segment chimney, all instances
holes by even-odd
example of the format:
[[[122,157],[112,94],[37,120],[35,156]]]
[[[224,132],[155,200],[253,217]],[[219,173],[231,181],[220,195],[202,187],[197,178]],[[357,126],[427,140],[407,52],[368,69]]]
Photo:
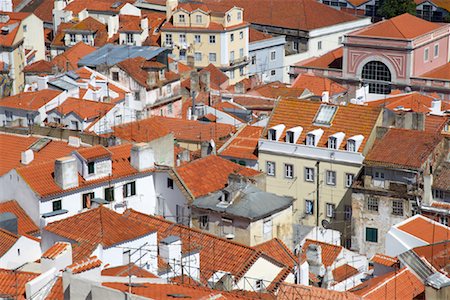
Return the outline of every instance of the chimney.
[[[300,265],[299,283],[298,281],[297,284],[300,284],[305,286],[309,286],[309,265],[307,261],[304,262],[304,263]]]
[[[424,188],[423,195],[423,199],[422,203],[425,205],[430,206],[433,201],[432,190],[433,179],[433,175],[431,174],[426,174],[428,175],[424,175],[423,180],[424,180],[423,184]]]
[[[145,17],[141,19],[140,24],[141,29],[145,32],[148,32],[148,19],[149,18]]]
[[[317,276],[321,276],[321,277],[325,275],[325,268],[322,262],[322,255],[321,246],[316,244],[311,244],[307,247],[306,252],[306,258],[309,265],[310,272],[316,275]]]
[[[157,79],[156,81],[156,76],[155,72],[151,71],[152,72],[148,72],[147,83],[146,81],[147,85],[152,86],[156,85]]]
[[[194,56],[191,55],[187,55],[187,65],[191,68],[195,68],[195,63]]]
[[[178,0],[166,0],[166,21],[169,22],[172,15],[173,11],[178,5]]]
[[[159,254],[161,258],[165,261],[170,264],[179,265],[181,261],[182,251],[182,246],[181,239],[177,236],[168,236],[168,237],[160,241],[159,248]]]
[[[334,280],[331,267],[330,266],[326,268],[326,272],[323,278],[321,287],[327,289],[331,288],[333,283],[334,283]]]
[[[133,145],[131,149],[130,158],[130,163],[136,170],[141,171],[148,169],[153,168],[155,164],[155,158],[153,149],[151,148],[149,144],[145,143],[138,143],[134,145]]]
[[[21,155],[21,163],[25,165],[27,165],[31,163],[33,161],[34,157],[34,152],[30,149],[27,150],[22,152]]]
[[[64,190],[76,187],[78,187],[78,174],[77,163],[75,158],[71,156],[59,158],[55,160],[54,176],[55,182]]]
[[[37,84],[38,90],[43,90],[48,88],[48,76],[39,76],[37,79]]]
[[[200,91],[199,78],[199,73],[196,71],[191,71],[190,76],[190,89],[191,93],[194,92],[198,93]]]
[[[200,82],[202,90],[202,91],[206,92],[210,92],[210,73],[209,71],[205,71],[200,73]]]
[[[126,93],[125,96],[125,106],[127,107],[131,107],[133,98],[133,94],[131,93]]]
[[[329,103],[329,93],[328,91],[324,91],[322,92],[322,96],[321,98],[322,102],[327,103]]]
[[[234,89],[235,89],[235,93],[239,94],[243,94],[245,93],[244,84],[241,80],[240,82],[236,83]]]
[[[79,148],[81,144],[81,139],[79,137],[73,136],[69,136],[68,140],[68,144],[69,146]]]
[[[436,115],[440,115],[441,113],[442,101],[439,99],[433,99],[433,101],[431,103],[431,112],[429,113]]]

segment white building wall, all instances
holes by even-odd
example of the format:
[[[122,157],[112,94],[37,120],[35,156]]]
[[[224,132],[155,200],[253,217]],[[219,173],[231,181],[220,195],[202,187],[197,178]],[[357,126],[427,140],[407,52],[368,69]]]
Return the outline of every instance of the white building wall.
[[[9,270],[17,268],[25,263],[32,262],[40,258],[41,254],[41,248],[39,242],[24,236],[20,236],[16,243],[0,258],[0,268],[3,269],[9,269]]]
[[[155,174],[155,185],[157,201],[157,209],[155,213],[156,215],[160,215],[164,217],[169,221],[176,222],[177,210],[177,206],[184,207],[184,212],[183,221],[184,219],[188,220],[189,216],[189,209],[188,202],[184,195],[183,195],[174,181],[173,189],[168,187],[167,182],[169,177],[168,173],[160,172]]]
[[[239,281],[236,288],[249,291],[256,291],[256,284],[257,280],[263,280],[263,284],[266,289],[270,284],[282,270],[282,268],[274,264],[263,257],[259,257],[255,262],[243,276]]]

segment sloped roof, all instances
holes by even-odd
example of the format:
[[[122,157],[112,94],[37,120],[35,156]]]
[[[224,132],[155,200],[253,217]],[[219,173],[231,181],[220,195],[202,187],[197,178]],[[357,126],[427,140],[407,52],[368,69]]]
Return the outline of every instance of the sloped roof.
[[[306,286],[295,284],[284,284],[280,287],[280,291],[278,292],[277,299],[283,300],[302,299],[306,299],[337,300],[356,300],[361,298],[349,292],[340,292],[312,286]]]
[[[133,263],[129,264],[128,264],[120,266],[107,268],[103,269],[101,273],[102,276],[115,276],[122,277],[133,276],[143,278],[157,278],[159,277],[149,272],[142,268],[137,266]]]
[[[17,235],[1,228],[0,229],[0,258],[8,252],[12,246],[16,243],[19,238]]]
[[[327,78],[318,76],[311,74],[299,74],[292,84],[292,87],[297,88],[302,88],[307,89],[315,95],[320,97],[324,91],[329,91],[330,95],[334,95],[338,94],[345,93],[348,89],[334,81]]]
[[[372,101],[367,102],[367,105],[372,106],[383,107],[394,111],[400,108],[402,112],[404,110],[410,110],[416,112],[430,113],[431,109],[430,109],[434,98],[433,97],[416,92],[411,93],[399,95],[380,100]],[[448,109],[450,110],[450,102],[444,100],[440,103],[442,103],[442,110],[444,111]]]
[[[43,253],[41,257],[43,258],[50,259],[54,259],[57,257],[67,249],[69,248],[69,244],[65,242],[57,242],[54,244]]]
[[[31,0],[22,10],[22,11],[27,12],[31,12],[46,23],[52,23],[53,21],[53,17],[52,12],[54,8],[54,1],[52,0]]]
[[[375,165],[390,166],[406,168],[420,169],[432,153],[432,152],[442,139],[441,135],[423,131],[391,128],[381,139],[376,141],[373,147],[366,156],[365,163],[369,165]]]
[[[58,277],[54,284],[53,285],[46,299],[51,300],[64,300],[63,286],[62,281],[62,277]]]
[[[73,249],[73,258],[75,262],[89,257],[94,249],[100,244],[106,249],[120,243],[138,238],[149,234],[155,231],[154,227],[137,222],[111,210],[101,205],[100,207],[88,210],[62,220],[53,222],[46,226],[43,230],[50,232],[74,242]]]
[[[285,97],[298,98],[302,96],[305,91],[305,88],[288,87],[286,84],[279,82],[272,82],[255,87],[251,90],[247,92],[247,94],[254,95],[262,96],[268,98],[276,99],[279,97]]]
[[[442,164],[441,168],[437,170],[438,171],[434,173],[433,182],[433,188],[442,190],[446,190],[449,191],[450,189],[450,163],[445,163],[443,164]]]
[[[219,190],[225,188],[228,181],[229,174],[233,173],[237,173],[241,175],[250,177],[259,175],[261,173],[253,169],[247,168],[215,155],[209,155],[209,156],[196,160],[176,168],[176,172],[181,178],[186,187],[196,198]]]
[[[80,117],[83,120],[97,119],[94,121],[96,121],[108,113],[112,109],[115,107],[115,104],[111,103],[82,99],[69,97],[60,105],[55,108],[54,110],[65,116],[69,114],[69,113],[73,113]]]
[[[450,239],[450,228],[435,221],[421,215],[417,215],[410,218],[397,225],[396,224],[397,229],[407,233],[425,242],[430,244],[448,240]]]
[[[376,253],[370,260],[371,262],[383,265],[389,267],[391,267],[398,263],[399,261],[397,258],[393,257],[384,254]]]
[[[59,26],[54,38],[52,42],[52,46],[65,46],[65,34],[68,32],[74,32],[85,31],[94,34],[94,45],[98,47],[105,45],[108,41],[108,34],[106,25],[100,22],[92,17],[88,17],[77,23],[61,23]],[[74,1],[70,3],[78,2],[79,1]]]
[[[279,238],[274,238],[270,240],[260,244],[253,246],[253,248],[266,254],[274,258],[285,265],[293,268],[298,262],[298,258],[294,254]]]
[[[414,39],[420,36],[433,31],[443,26],[442,24],[427,21],[412,15],[406,13],[377,23],[352,33],[349,35],[357,36],[361,36],[385,38],[389,38],[405,40],[409,40]]]
[[[106,148],[100,145],[95,145],[97,146],[94,146],[82,149],[76,151],[78,155],[87,161],[88,161],[101,158],[111,157],[112,153]]]
[[[78,62],[80,59],[96,50],[96,48],[92,46],[86,44],[82,42],[78,42],[77,44],[73,46],[66,50],[62,53],[53,58],[52,63],[56,64],[60,70],[67,71],[74,70],[78,69]]]
[[[7,97],[0,99],[0,107],[13,108],[26,110],[31,111],[36,111],[55,98],[62,93],[61,91],[46,89],[38,91],[32,92],[23,92],[16,95]]]
[[[429,78],[446,80],[450,80],[450,62],[436,68],[421,75],[419,76],[422,78]]]
[[[4,297],[25,300],[25,284],[39,275],[31,272],[16,271],[0,269],[0,294]]]
[[[343,281],[359,273],[359,271],[355,268],[347,264],[345,264],[343,265],[338,267],[332,270],[333,277],[334,281],[338,283]]]
[[[0,34],[0,46],[6,47],[10,47],[14,45],[14,43],[19,41],[19,39],[16,39],[17,34],[19,31],[23,17],[19,16],[22,14],[14,13],[2,12],[2,14],[6,14],[10,17],[8,21],[6,22],[0,22],[0,27],[3,28],[7,28],[10,30],[6,33],[4,33]]]
[[[308,248],[308,246],[312,244],[317,245],[321,247],[322,255],[322,262],[326,268],[327,267],[332,266],[341,252],[343,251],[343,247],[341,246],[331,244],[314,240],[307,239],[302,247],[302,249],[303,249],[301,257],[302,261],[306,260],[306,252]]]
[[[138,16],[128,15],[119,15],[119,32],[142,32],[143,30],[141,27],[141,21],[142,17]]]
[[[247,125],[241,130],[233,136],[231,141],[226,147],[220,154],[222,156],[226,156],[230,157],[247,159],[256,160],[258,159],[257,152],[258,141],[263,131],[263,127],[249,126]]]
[[[52,62],[44,60],[39,60],[35,62],[26,66],[23,70],[24,73],[40,74],[44,73],[46,74],[50,74],[53,72],[53,68],[54,64]]]
[[[413,248],[411,251],[415,252],[420,258],[425,260],[435,268],[435,269],[449,277],[450,267],[448,263],[450,259],[450,240],[443,241],[424,246]]]
[[[343,47],[340,47],[324,54],[324,55],[317,57],[310,58],[299,62],[294,65],[298,66],[309,67],[315,68],[326,69],[330,68],[331,69],[342,69],[343,53]]]
[[[273,36],[267,33],[265,33],[261,31],[259,31],[251,27],[249,29],[249,43],[256,42],[263,40],[273,38]]]
[[[0,204],[0,213],[4,213],[6,212],[13,213],[17,217],[18,223],[18,234],[21,235],[27,234],[31,235],[39,232],[39,228],[26,213],[23,209],[18,203],[17,201],[13,200],[2,202]]]
[[[102,265],[102,261],[95,256],[85,258],[78,261],[66,267],[66,268],[72,272],[72,274],[77,274],[91,270],[99,267]]]
[[[301,126],[303,130],[296,144],[305,144],[306,137],[307,133],[313,130],[321,128],[324,132],[317,145],[319,147],[327,147],[328,139],[329,136],[338,132],[344,132],[346,139],[356,135],[363,135],[364,138],[358,152],[362,152],[368,139],[374,128],[381,112],[380,108],[349,104],[345,106],[337,106],[337,110],[333,119],[329,127],[314,125],[314,119],[322,103],[313,101],[292,99],[281,99],[273,111],[272,117],[269,121],[267,129],[283,123],[286,127],[279,140],[281,141],[285,140],[286,131],[291,128]],[[339,149],[343,150],[346,149],[346,140],[344,140]]]

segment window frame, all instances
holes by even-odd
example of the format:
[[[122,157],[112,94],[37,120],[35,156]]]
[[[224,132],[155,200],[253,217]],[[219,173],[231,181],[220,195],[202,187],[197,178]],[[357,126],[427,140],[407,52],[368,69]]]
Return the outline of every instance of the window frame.
[[[336,205],[332,203],[326,203],[326,217],[333,219],[336,217]]]
[[[208,57],[210,62],[215,62],[217,61],[217,57],[216,53],[212,52],[210,54],[209,52],[209,57]],[[214,60],[211,59],[213,56]]]
[[[209,35],[209,43],[211,44],[215,44],[216,42],[216,36],[214,35]]]
[[[91,207],[89,206],[88,208],[87,201],[87,196],[91,196],[90,199],[90,201],[95,198],[95,193],[93,192],[88,192],[83,194],[82,195],[82,209],[86,209]]]
[[[311,200],[305,199],[305,214],[308,215],[313,215],[314,213],[314,200]],[[311,209],[309,211],[308,209],[308,205],[310,205]]]
[[[52,210],[53,212],[62,210],[62,199],[60,199],[52,201]],[[56,208],[58,209],[55,209]]]
[[[434,58],[437,58],[439,55],[439,44],[435,44],[434,47]]]
[[[317,46],[318,50],[322,50],[322,41],[318,41]]]
[[[336,171],[330,170],[326,170],[326,184],[329,186],[336,186],[337,176]],[[329,180],[332,179],[331,181]]]
[[[345,173],[345,179],[344,186],[348,188],[352,186],[354,180],[354,176],[356,176],[352,173]],[[351,178],[350,180],[349,182],[349,178]]]
[[[114,186],[110,186],[112,187],[108,187],[104,188],[104,200],[110,202],[114,202],[115,200],[115,195]]]
[[[404,204],[403,200],[393,200],[392,203],[392,215],[397,216],[404,216]]]
[[[195,34],[194,37],[194,43],[199,44],[201,43],[201,35],[197,34]]]
[[[203,230],[209,230],[209,216],[207,215],[202,215],[198,217],[198,220],[199,228]]]
[[[307,182],[312,182],[312,184],[315,180],[315,168],[305,167],[304,172],[304,181]],[[310,177],[309,175],[310,175],[312,176]],[[308,173],[312,173],[310,174]]]
[[[270,59],[271,61],[275,61],[276,59],[276,51],[274,50],[270,52]]]
[[[123,199],[131,197],[136,196],[136,181],[131,181],[133,182],[128,182],[123,185]]]
[[[168,177],[167,178],[167,185],[166,185],[168,189],[172,189],[173,191],[174,187],[174,182],[172,178]]]
[[[200,52],[195,52],[194,55],[194,60],[197,61],[202,61],[202,53]]]
[[[429,48],[425,48],[424,51],[424,62],[428,62],[429,60]]]
[[[366,200],[367,204],[366,203],[367,209],[368,210],[374,212],[379,212],[379,199],[376,197],[372,196],[368,196]]]
[[[166,45],[172,45],[173,43],[173,37],[171,33],[167,33],[165,36],[165,41]]]
[[[365,241],[368,242],[374,243],[378,243],[378,228],[368,227],[366,227],[365,234]],[[370,230],[372,236],[374,233],[374,238],[373,238],[369,240],[369,232]]]
[[[285,162],[284,167],[284,178],[289,179],[293,179],[294,177],[294,165],[292,164],[286,164]]]
[[[90,175],[95,174],[95,162],[93,161],[87,163],[88,174]]]
[[[273,161],[266,161],[266,172],[267,176],[275,177],[276,175],[276,163]],[[270,168],[273,168],[272,172],[268,172],[272,169]]]

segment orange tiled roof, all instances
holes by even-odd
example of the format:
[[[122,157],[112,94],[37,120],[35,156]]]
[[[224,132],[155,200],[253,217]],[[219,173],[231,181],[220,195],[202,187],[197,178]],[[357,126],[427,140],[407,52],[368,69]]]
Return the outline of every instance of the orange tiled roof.
[[[8,212],[12,213],[17,217],[18,223],[18,234],[21,235],[29,234],[30,235],[35,234],[39,232],[39,228],[26,213],[20,205],[14,199],[9,201],[1,202],[0,205],[0,213]],[[1,149],[1,144],[0,147]]]
[[[319,57],[310,58],[299,62],[294,65],[299,66],[326,69],[330,68],[333,69],[342,69],[343,51],[343,47],[340,47],[325,54]]]
[[[78,69],[78,62],[80,59],[96,50],[96,48],[92,46],[86,44],[82,42],[80,42],[66,50],[62,53],[53,58],[52,62],[57,65],[60,70],[67,71]]]
[[[249,43],[255,42],[268,39],[273,38],[273,36],[267,33],[262,32],[250,27],[249,30]]]
[[[35,74],[43,74],[41,73],[49,74],[53,73],[53,68],[54,64],[51,62],[43,60],[39,60],[35,62],[26,66],[23,70],[24,73]]]
[[[279,238],[274,238],[270,240],[255,246],[253,248],[266,254],[274,258],[278,261],[291,268],[293,268],[298,262],[298,258],[292,252]]]
[[[450,80],[450,62],[449,62],[432,70],[421,75],[420,76],[420,77],[425,78],[442,79],[445,80]]]
[[[225,156],[237,158],[241,158],[254,160],[258,160],[257,151],[258,141],[263,131],[263,127],[249,126],[247,125],[234,136],[231,141],[226,147],[220,154],[221,156]]]
[[[143,30],[141,27],[141,21],[142,17],[138,16],[128,15],[121,15],[123,14],[119,15],[119,32],[142,32]]]
[[[399,262],[397,258],[393,257],[384,254],[376,253],[370,260],[371,262],[383,265],[388,267],[392,267],[393,266]]]
[[[307,89],[315,95],[320,97],[324,91],[329,91],[330,95],[334,95],[344,93],[348,90],[346,88],[338,83],[327,78],[314,75],[310,74],[299,74],[292,84],[292,87],[296,88],[300,88]]]
[[[73,258],[75,262],[90,257],[94,249],[100,244],[106,249],[116,244],[138,238],[152,233],[154,230],[150,225],[146,225],[130,219],[103,206],[100,207],[82,212],[76,215],[57,221],[51,223],[44,228],[44,230],[69,240],[77,242],[73,246]]]
[[[381,110],[380,108],[349,104],[346,106],[337,106],[337,111],[329,127],[317,126],[313,124],[314,119],[319,108],[322,103],[318,102],[304,100],[282,99],[274,109],[273,114],[268,124],[267,129],[283,123],[286,127],[280,138],[280,142],[285,140],[286,130],[298,126],[303,127],[303,130],[296,144],[305,144],[306,136],[308,132],[320,128],[324,130],[323,134],[317,145],[319,147],[327,147],[328,137],[333,134],[339,132],[345,132],[345,139],[357,135],[363,135],[364,138],[358,152],[362,152],[369,137],[379,117]],[[342,141],[340,148],[342,150],[346,149],[346,141]]]
[[[332,270],[333,277],[334,281],[338,283],[343,281],[359,273],[357,269],[347,264],[342,265]]]
[[[25,300],[25,284],[39,275],[40,274],[30,273],[32,272],[15,271],[0,269],[0,294],[2,297],[18,299]]]
[[[174,62],[177,63],[178,74],[184,73],[187,72],[193,71],[193,68],[190,67],[182,63],[183,62],[176,61],[172,58],[168,57],[168,60],[169,64]]]
[[[449,240],[450,234],[450,227],[441,224],[421,215],[417,215],[412,217],[405,222],[396,228],[411,235],[428,243],[435,243],[447,240]]]
[[[0,228],[0,258],[8,252],[12,246],[16,243],[19,238],[17,235],[4,229]]]
[[[254,88],[246,94],[262,96],[268,98],[276,99],[279,97],[284,97],[299,98],[304,93],[305,89],[303,88],[289,87],[285,84],[280,82],[272,82]]]
[[[428,132],[432,132],[436,133],[437,132],[441,132],[449,119],[449,117],[447,116],[427,115],[425,119],[425,128],[424,130]]]
[[[322,262],[326,268],[332,265],[336,260],[340,253],[342,252],[343,248],[342,246],[335,245],[323,242],[307,239],[302,247],[302,249],[303,249],[301,257],[302,261],[306,260],[306,250],[310,244],[318,245],[321,246],[322,256]]]
[[[277,299],[283,300],[302,299],[308,299],[335,300],[356,300],[361,298],[349,292],[340,292],[312,286],[306,286],[294,284],[285,284],[280,287],[280,291],[278,293]]]
[[[390,110],[396,111],[394,110],[401,108],[404,110],[409,110],[417,112],[429,113],[433,99],[433,97],[429,96],[416,92],[411,93],[399,95],[380,100],[372,101],[367,102],[367,105],[371,106],[384,107]],[[442,103],[442,111],[450,110],[450,103],[444,100],[440,103]]]
[[[56,281],[53,285],[46,299],[51,300],[64,300],[64,294],[63,290],[62,277],[58,277]]]
[[[52,11],[54,8],[54,1],[52,0],[43,0],[41,1],[31,1],[21,10],[24,11],[31,12],[46,23],[51,23],[53,22],[53,18]]]
[[[370,279],[355,287],[349,292],[368,300],[391,299],[413,299],[424,292],[425,288],[423,283],[408,269],[405,267],[399,271],[394,271],[381,276]]]
[[[14,13],[10,13],[4,12],[10,15],[10,19],[6,22],[0,22],[0,26],[1,28],[6,27],[4,28],[9,28],[9,32],[8,32],[4,34],[3,32],[0,36],[0,46],[6,47],[10,47],[17,44],[20,40],[16,38],[18,32],[21,25],[22,18],[20,18],[14,17]]]
[[[232,173],[237,173],[247,177],[256,176],[262,173],[255,170],[248,168],[242,166],[214,155],[211,155],[188,163],[177,168],[176,171],[181,178],[185,185],[187,187],[194,197],[200,197],[219,190],[225,188],[228,181],[228,175]]]
[[[57,257],[66,250],[69,246],[69,244],[65,242],[56,242],[56,243],[44,252],[41,257],[44,258],[50,259],[54,259]]]
[[[429,245],[417,247],[412,250],[421,258],[425,260],[435,268],[435,269],[449,277],[450,267],[448,263],[450,258],[450,240],[446,240],[440,242]]]
[[[348,2],[354,6],[356,7],[369,1],[370,0],[347,0],[347,2]]]
[[[369,165],[373,165],[394,166],[398,167],[420,169],[435,148],[443,138],[438,134],[433,134],[429,132],[423,131],[391,128],[380,140],[376,141],[373,147],[366,156],[365,163]]]
[[[80,189],[103,182],[108,182],[112,180],[118,179],[142,173],[152,172],[154,170],[151,169],[140,172],[131,166],[129,161],[131,144],[123,144],[125,145],[115,146],[107,149],[112,152],[112,175],[104,177],[99,179],[86,181],[83,177],[79,175],[79,183],[78,187],[66,190],[61,189],[61,187],[57,185],[53,177],[54,167],[54,160],[53,160],[24,167],[18,168],[17,171],[35,193],[42,197],[59,194]]]
[[[276,103],[274,99],[259,96],[243,95],[233,95],[233,102],[234,102],[250,110],[254,109],[257,110],[272,110]]]
[[[443,164],[441,168],[436,172],[435,172],[433,180],[433,188],[436,189],[445,190],[449,191],[450,189],[450,163],[445,163],[447,164]],[[449,207],[450,209],[450,203],[448,203]],[[439,202],[434,202],[437,203]]]
[[[15,135],[0,133],[0,175],[2,175],[14,168],[23,166],[21,163],[21,152],[25,151],[31,147],[35,142],[39,140],[39,137]],[[37,152],[34,152],[34,158],[30,165],[54,159],[56,157],[61,157],[70,153],[77,148],[68,145],[68,142],[53,140],[51,140],[48,144]]]
[[[80,117],[82,120],[86,120],[95,119],[94,122],[98,121],[102,117],[115,107],[115,104],[111,103],[82,99],[69,97],[60,105],[55,108],[55,110],[64,116],[73,113]]]
[[[71,11],[75,14],[77,14],[85,9],[89,11],[98,11],[118,13],[123,6],[132,1],[127,1],[119,2],[120,4],[116,7],[112,7],[113,2],[106,0],[99,0],[95,1],[87,0],[79,0],[70,2],[65,8],[64,11]]]
[[[38,91],[32,92],[23,92],[16,95],[7,97],[0,99],[0,107],[20,109],[31,111],[36,111],[44,106],[49,102],[55,98],[62,93],[61,91],[46,89]]]
[[[95,146],[82,149],[76,151],[81,157],[88,161],[91,160],[102,158],[111,157],[112,153],[106,148],[100,145]]]
[[[102,276],[117,276],[122,277],[133,276],[143,278],[159,278],[159,277],[149,272],[144,269],[137,266],[133,263],[129,264],[115,267],[107,268],[103,269],[101,273]]]
[[[74,274],[77,274],[91,270],[100,267],[102,264],[101,260],[96,257],[97,256],[93,256],[81,260],[72,264],[72,265],[67,266],[67,269],[71,271],[73,275]]]
[[[128,217],[130,220],[134,220],[155,228],[158,230],[157,235],[158,242],[169,236],[174,235],[180,237],[182,241],[182,253],[189,253],[194,248],[199,250],[200,262],[201,282],[204,283],[217,271],[229,272],[235,276],[236,280],[240,279],[245,273],[263,253],[248,246],[224,239],[208,233],[192,228],[170,222],[161,218],[145,214],[129,209],[124,212],[124,216]],[[268,254],[268,256],[276,263],[282,264]]]
[[[351,34],[354,36],[363,36],[409,40],[414,39],[420,36],[433,31],[443,26],[442,24],[430,22],[412,15],[406,13],[401,15],[379,22]]]
[[[223,85],[229,80],[228,76],[215,66],[214,65],[210,63],[210,64],[202,69],[198,74],[202,74],[208,72],[210,73],[210,88],[214,90],[222,90],[222,85]],[[181,85],[185,88],[190,90],[190,76],[183,81]]]
[[[74,32],[85,31],[94,34],[94,45],[98,47],[102,46],[108,42],[108,34],[106,25],[98,21],[92,17],[88,17],[77,23],[61,23],[59,26],[52,43],[52,46],[59,47],[65,47],[65,34],[68,32]],[[78,2],[79,1],[74,1],[70,3]]]

